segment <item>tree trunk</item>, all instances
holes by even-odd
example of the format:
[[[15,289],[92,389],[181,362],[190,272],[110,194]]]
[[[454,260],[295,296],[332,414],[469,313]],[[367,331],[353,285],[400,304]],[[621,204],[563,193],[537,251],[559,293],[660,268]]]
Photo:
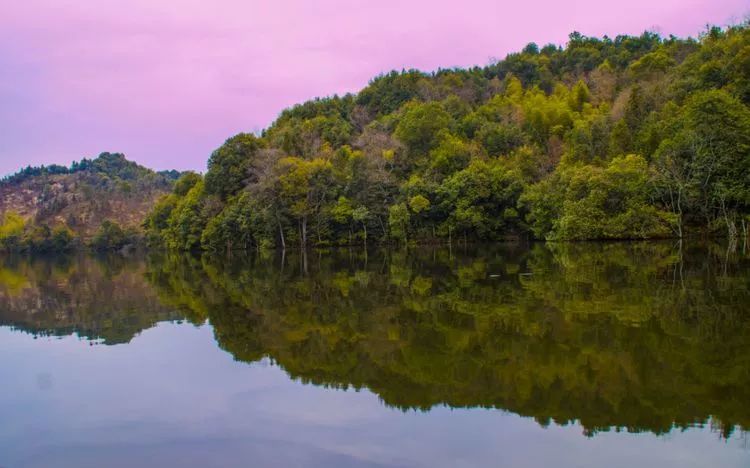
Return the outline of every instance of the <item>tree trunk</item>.
[[[680,239],[684,238],[683,237],[683,230],[682,228],[683,220],[681,203],[682,193],[682,187],[678,192],[677,202],[678,222],[678,234]]]
[[[729,217],[729,215],[726,209],[724,198],[722,197],[721,201],[721,205],[724,218],[727,227],[727,231],[728,237],[731,242],[735,241],[737,236],[737,228],[734,219]]]
[[[285,250],[286,248],[285,240],[283,230],[280,221],[278,221],[280,236],[281,243],[282,245],[282,249]]]
[[[307,243],[307,218],[305,215],[302,220],[302,244],[303,248],[306,247]]]

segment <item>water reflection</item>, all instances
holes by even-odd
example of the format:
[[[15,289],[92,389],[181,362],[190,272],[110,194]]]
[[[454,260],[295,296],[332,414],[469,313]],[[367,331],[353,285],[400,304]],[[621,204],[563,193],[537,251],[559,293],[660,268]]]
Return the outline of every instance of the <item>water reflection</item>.
[[[180,315],[159,300],[154,290],[144,279],[146,264],[143,259],[133,258],[128,259],[118,256],[50,256],[36,257],[14,256],[0,258],[0,325],[5,325],[41,336],[64,336],[72,333],[108,344],[128,343],[137,333],[152,326],[158,322],[178,319]]]
[[[437,406],[498,408],[534,418],[541,425],[579,422],[587,434],[616,429],[665,433],[671,429],[709,423],[724,435],[750,427],[750,312],[750,259],[717,246],[682,246],[674,243],[510,245],[465,249],[421,249],[409,251],[339,251],[219,257],[153,254],[145,260],[79,258],[6,262],[0,270],[0,322],[42,335],[74,332],[109,343],[126,342],[136,333],[162,320],[184,318],[198,325],[209,319],[219,346],[239,361],[254,362],[267,356],[294,378],[323,387],[370,389],[387,405],[403,409],[428,410]]]

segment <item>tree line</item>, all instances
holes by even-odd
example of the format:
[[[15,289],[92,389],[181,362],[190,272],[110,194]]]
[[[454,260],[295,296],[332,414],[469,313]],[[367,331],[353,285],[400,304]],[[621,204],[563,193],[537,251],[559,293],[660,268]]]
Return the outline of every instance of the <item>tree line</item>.
[[[466,69],[443,69],[430,73],[413,70],[393,72],[375,78],[360,93],[311,100],[283,111],[269,128],[257,135],[243,133],[230,138],[210,156],[206,175],[186,174],[157,205],[144,223],[150,241],[176,249],[225,250],[317,245],[448,242],[529,237],[548,240],[631,239],[724,235],[733,238],[747,235],[750,192],[750,34],[747,23],[725,28],[711,27],[696,39],[650,34],[596,38],[573,33],[565,47],[530,45],[494,64]]]

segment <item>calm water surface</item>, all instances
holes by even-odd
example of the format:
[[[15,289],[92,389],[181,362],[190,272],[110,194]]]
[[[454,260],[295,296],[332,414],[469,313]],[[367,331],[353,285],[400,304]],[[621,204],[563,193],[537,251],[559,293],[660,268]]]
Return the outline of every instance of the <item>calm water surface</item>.
[[[731,467],[750,467],[750,254],[723,245],[635,244],[509,245],[403,251],[348,250],[225,257],[162,255],[129,258],[81,256],[0,258],[0,467],[288,466]]]

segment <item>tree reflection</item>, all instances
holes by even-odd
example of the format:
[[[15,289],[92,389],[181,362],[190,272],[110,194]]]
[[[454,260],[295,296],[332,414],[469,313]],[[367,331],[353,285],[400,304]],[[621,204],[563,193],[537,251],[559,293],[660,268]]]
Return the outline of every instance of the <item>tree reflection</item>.
[[[138,333],[161,321],[178,319],[179,315],[163,305],[144,278],[145,264],[142,259],[127,259],[117,255],[95,256],[78,256],[57,255],[53,256],[10,256],[0,258],[0,324],[41,336],[60,336],[76,333],[80,336],[107,344],[127,343]]]
[[[579,422],[591,433],[612,428],[659,433],[706,422],[711,415],[726,435],[736,426],[750,427],[750,355],[746,352],[750,339],[748,259],[711,246],[684,248],[669,243],[571,244],[534,245],[531,249],[515,245],[465,252],[434,250],[364,252],[342,251],[309,254],[306,262],[293,253],[282,257],[174,257],[152,258],[148,273],[160,290],[160,297],[196,317],[210,319],[220,346],[239,360],[251,362],[267,356],[296,378],[318,385],[372,389],[386,404],[405,409],[428,409],[436,405],[500,408],[536,418],[541,424]]]
[[[323,386],[373,390],[385,404],[406,410],[427,410],[435,406],[498,408],[534,418],[541,424],[580,422],[588,434],[611,429],[663,432],[709,422],[727,437],[734,428],[750,428],[750,313],[750,257],[715,245],[704,246],[664,243],[486,245],[472,248],[363,251],[347,250],[277,253],[227,257],[151,254],[146,260],[103,257],[5,258],[0,264],[0,323],[39,334],[61,335],[73,332],[108,343],[122,343],[159,321],[185,318],[195,324],[211,323],[219,346],[239,361],[254,362],[267,356],[295,379]]]

